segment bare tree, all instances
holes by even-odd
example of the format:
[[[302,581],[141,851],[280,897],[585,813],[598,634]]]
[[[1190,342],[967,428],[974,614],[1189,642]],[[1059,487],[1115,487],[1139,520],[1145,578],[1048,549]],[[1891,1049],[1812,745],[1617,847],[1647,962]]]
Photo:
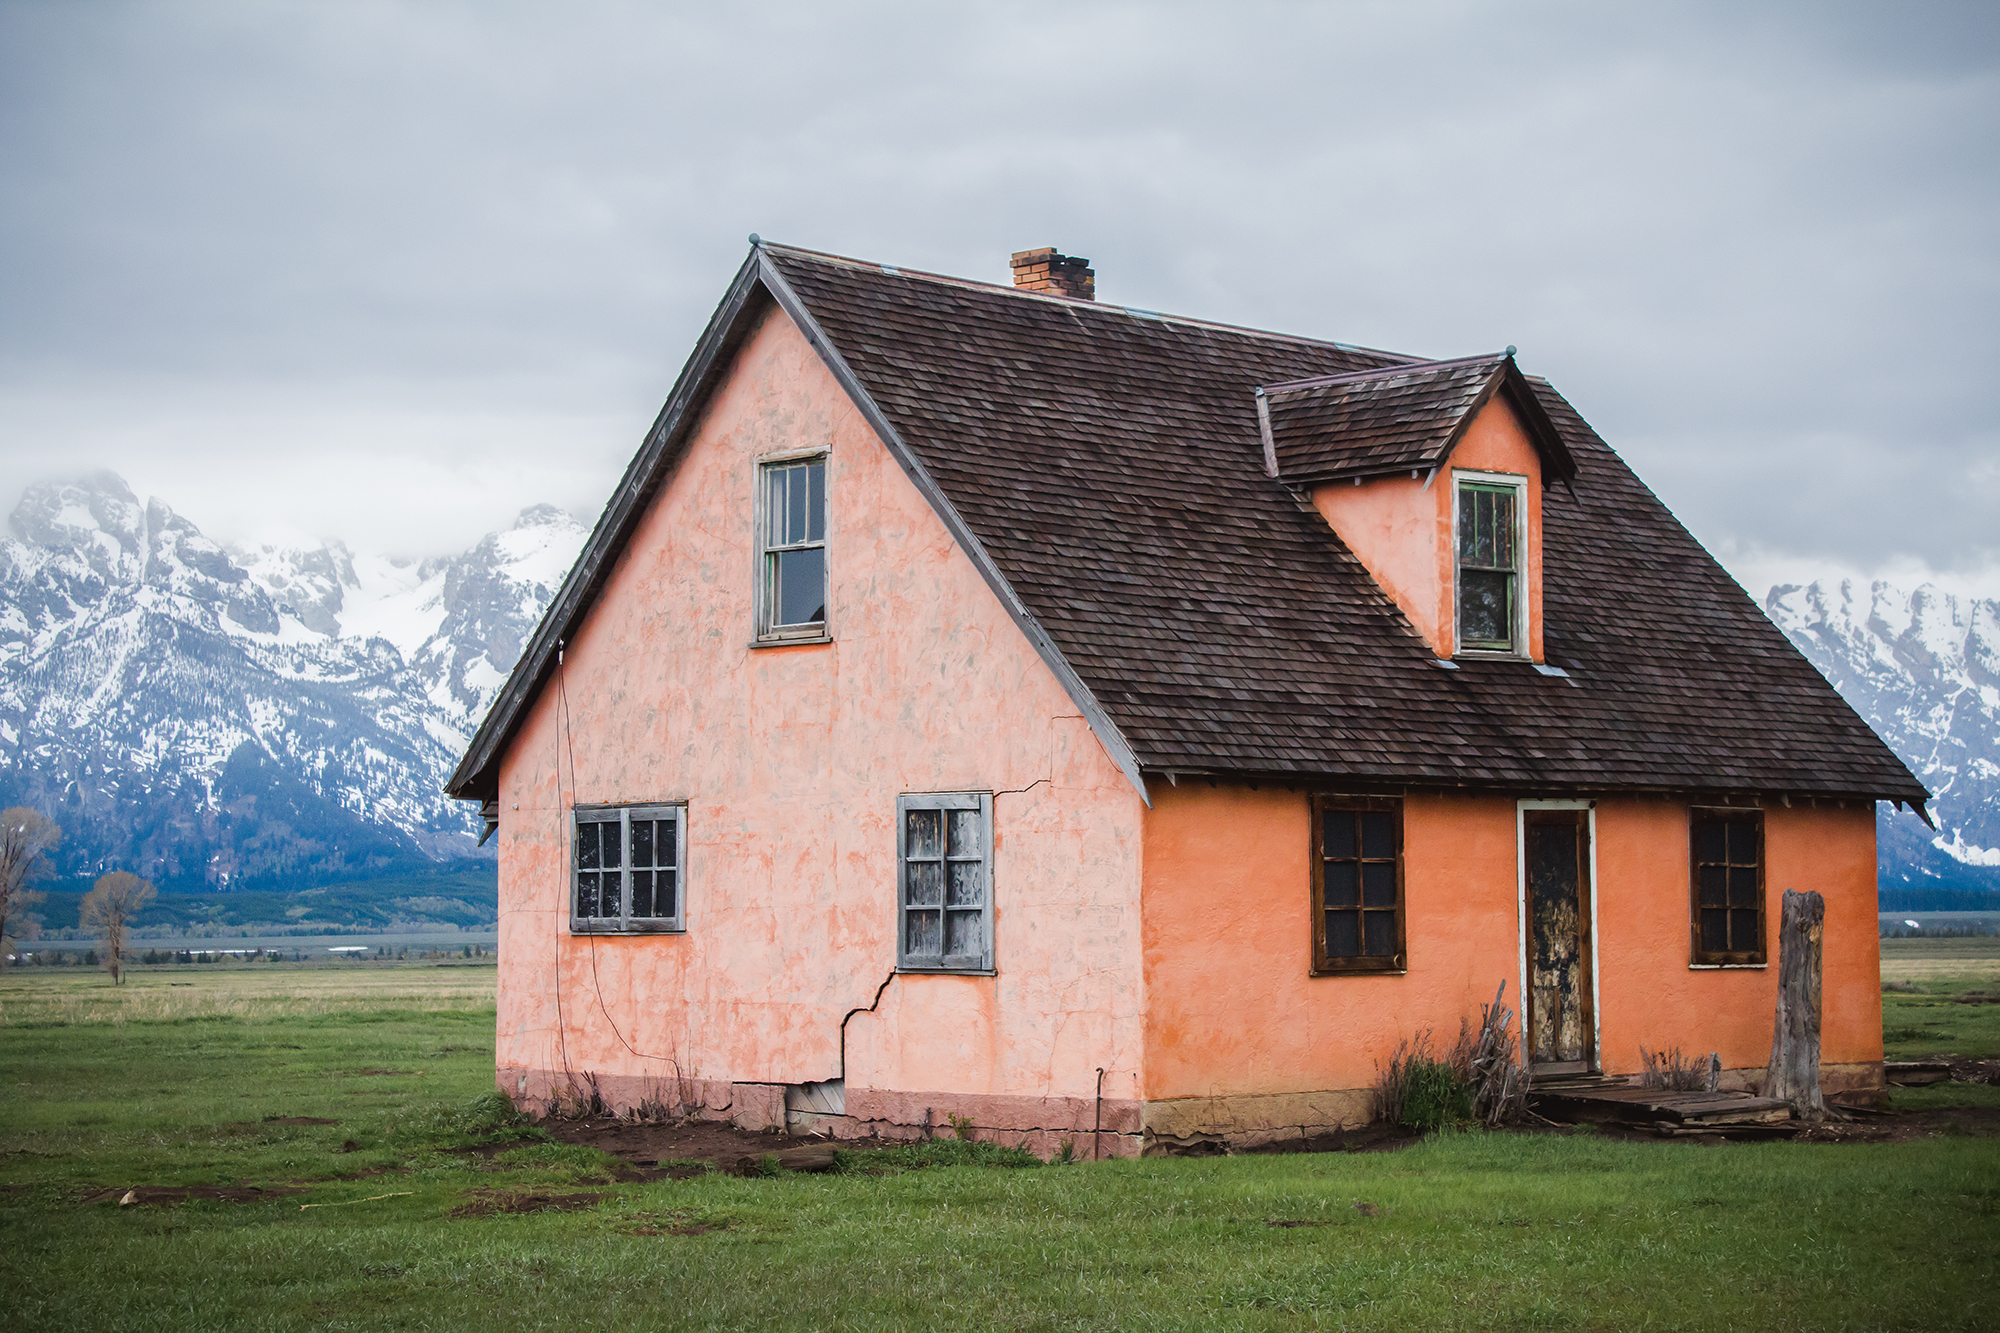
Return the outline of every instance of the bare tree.
[[[111,972],[115,984],[122,984],[123,947],[128,919],[153,900],[156,891],[152,883],[128,872],[114,871],[101,876],[82,900],[80,914],[82,927],[97,933],[103,944],[102,964]]]
[[[4,948],[10,921],[16,919],[24,906],[41,900],[46,896],[27,887],[32,881],[49,873],[45,854],[60,842],[60,826],[28,807],[11,807],[0,813],[0,948]]]

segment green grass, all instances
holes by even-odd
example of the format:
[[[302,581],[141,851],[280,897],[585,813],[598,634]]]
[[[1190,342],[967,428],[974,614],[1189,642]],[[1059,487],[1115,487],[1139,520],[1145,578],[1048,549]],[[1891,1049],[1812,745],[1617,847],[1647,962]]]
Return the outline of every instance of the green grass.
[[[1966,1058],[2000,1058],[2000,1003],[1958,1003],[1955,997],[1971,989],[1998,990],[2000,986],[1988,978],[1945,975],[1914,983],[1922,989],[1915,993],[1885,992],[1883,996],[1884,1051],[1888,1060],[1917,1060],[1944,1053]]]
[[[2000,1141],[1954,1137],[1883,1146],[1633,1144],[1585,1134],[1447,1135],[1395,1154],[1251,1156],[992,1169],[1008,1155],[951,1140],[866,1159],[847,1173],[611,1184],[607,1159],[508,1124],[503,1100],[490,1097],[492,1008],[446,968],[343,994],[327,987],[246,1004],[222,994],[184,1000],[184,1012],[90,1010],[61,995],[24,995],[0,972],[0,1277],[9,1329],[355,1328],[1290,1329],[1987,1328],[2000,1267]],[[291,1183],[305,1192],[263,1202],[126,1208],[84,1201],[102,1186]],[[576,1212],[454,1217],[480,1200],[539,1191],[602,1196]],[[282,1125],[265,1116],[324,1116],[337,1125]],[[500,1145],[490,1158],[450,1150],[480,1141]],[[211,988],[256,973],[210,973]]]

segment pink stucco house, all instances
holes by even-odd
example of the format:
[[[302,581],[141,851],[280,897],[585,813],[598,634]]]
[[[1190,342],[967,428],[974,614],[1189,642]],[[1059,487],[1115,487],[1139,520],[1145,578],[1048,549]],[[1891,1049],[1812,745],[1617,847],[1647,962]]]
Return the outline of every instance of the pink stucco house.
[[[1506,980],[1528,1057],[1542,1072],[1632,1072],[1642,1045],[1718,1052],[1740,1086],[1770,1050],[1775,902],[1785,887],[1826,895],[1824,1080],[1829,1088],[1879,1085],[1874,802],[1924,802],[1924,789],[1557,393],[1500,354],[1438,362],[1098,304],[1086,262],[1044,250],[1014,257],[1015,286],[980,284],[752,241],[752,248],[554,604],[449,784],[498,830],[501,904],[500,1086],[538,1098],[588,1075],[615,1105],[655,1098],[747,1124],[911,1136],[952,1116],[1047,1152],[1065,1137],[1107,1154],[1205,1138],[1254,1143],[1364,1121],[1376,1065],[1405,1035],[1455,1026]]]

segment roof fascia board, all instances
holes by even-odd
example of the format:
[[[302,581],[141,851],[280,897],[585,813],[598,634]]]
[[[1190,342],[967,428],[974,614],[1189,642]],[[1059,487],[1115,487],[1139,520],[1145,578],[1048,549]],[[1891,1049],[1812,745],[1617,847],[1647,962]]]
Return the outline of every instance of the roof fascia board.
[[[448,796],[477,800],[498,785],[483,782],[514,734],[526,710],[551,675],[574,628],[592,605],[631,530],[667,474],[662,466],[677,461],[678,445],[728,356],[744,335],[745,314],[754,310],[762,281],[755,253],[745,261],[702,334],[669,395],[569,573],[445,787]]]
[[[1530,436],[1531,440],[1547,461],[1555,463],[1553,471],[1558,478],[1567,482],[1577,475],[1577,466],[1547,410],[1525,375],[1518,368],[1512,358],[1507,358],[1502,389]]]
[[[759,250],[760,280],[805,336],[954,538],[1046,665],[1053,672],[1119,769],[1125,774],[1146,806],[1152,804],[1139,761],[1121,732],[1013,588],[926,468],[866,389],[803,302],[791,288],[776,264]]]

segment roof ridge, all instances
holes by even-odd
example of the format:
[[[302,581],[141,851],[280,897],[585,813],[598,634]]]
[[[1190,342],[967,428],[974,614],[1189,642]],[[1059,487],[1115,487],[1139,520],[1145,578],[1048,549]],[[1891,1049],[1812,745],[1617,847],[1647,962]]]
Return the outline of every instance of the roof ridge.
[[[1356,344],[1210,320],[1101,301],[1081,299],[1022,289],[1010,285],[909,268],[760,239],[756,248],[822,261],[839,266],[1005,295],[1019,299],[1050,303],[1075,311],[1114,314],[1307,346],[1388,358],[1400,364],[1416,365],[1429,364],[1429,358]]]
[[[1506,353],[1492,353],[1388,366],[1257,386],[1266,395],[1327,386],[1340,383],[1401,374],[1405,375],[1487,363],[1498,363],[1507,359]]]

